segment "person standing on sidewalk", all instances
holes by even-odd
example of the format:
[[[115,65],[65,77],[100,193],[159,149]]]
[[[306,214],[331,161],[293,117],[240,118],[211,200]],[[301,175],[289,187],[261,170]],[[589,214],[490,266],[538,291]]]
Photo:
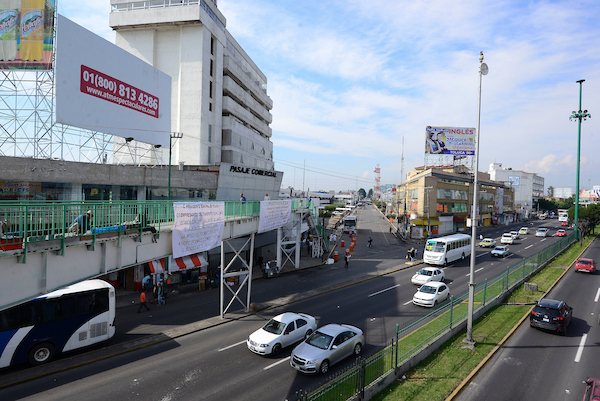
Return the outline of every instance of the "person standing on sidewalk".
[[[157,303],[159,306],[165,304],[164,294],[165,296],[165,289],[163,284],[163,280],[162,279],[158,281],[157,296],[158,298]]]
[[[146,290],[144,290],[141,292],[140,299],[140,305],[138,309],[137,313],[140,313],[143,306],[144,307],[149,311],[151,309],[147,306],[146,301]]]
[[[347,254],[345,256],[345,268],[348,268],[349,266],[349,262],[351,255]]]

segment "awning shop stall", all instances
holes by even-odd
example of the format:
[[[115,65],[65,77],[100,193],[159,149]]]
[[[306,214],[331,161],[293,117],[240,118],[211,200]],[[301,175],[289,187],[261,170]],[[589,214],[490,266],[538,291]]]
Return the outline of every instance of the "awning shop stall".
[[[156,277],[163,273],[167,273],[169,276],[170,284],[180,283],[182,280],[182,274],[194,269],[198,269],[198,277],[207,277],[208,264],[205,252],[177,258],[172,258],[172,254],[169,258],[168,269],[165,265],[165,258],[150,261],[148,263],[152,276]]]

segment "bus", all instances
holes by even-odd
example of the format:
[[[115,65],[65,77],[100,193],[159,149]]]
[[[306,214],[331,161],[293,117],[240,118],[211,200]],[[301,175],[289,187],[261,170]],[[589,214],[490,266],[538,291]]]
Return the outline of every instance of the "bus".
[[[34,366],[49,362],[58,354],[87,346],[110,339],[115,333],[115,289],[111,284],[98,279],[84,281],[49,293],[13,307],[0,311],[0,368],[27,362]]]
[[[559,222],[568,222],[568,209],[558,209],[558,218]]]
[[[356,231],[356,228],[357,216],[353,215],[354,216],[348,216],[343,219],[343,231],[346,232]]]
[[[464,259],[471,255],[471,236],[464,234],[455,234],[427,240],[423,256],[423,260],[426,264],[447,266],[446,265],[450,262],[460,259]]]

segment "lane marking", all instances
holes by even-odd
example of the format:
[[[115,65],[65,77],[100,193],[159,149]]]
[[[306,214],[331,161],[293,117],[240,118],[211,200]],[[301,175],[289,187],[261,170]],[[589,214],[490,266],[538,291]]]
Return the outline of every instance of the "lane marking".
[[[532,245],[528,246],[525,248],[524,247],[525,250],[530,248],[533,247],[533,243]]]
[[[219,349],[218,352],[224,351],[226,350],[246,343],[246,340],[242,340],[244,341],[239,342],[223,348]]]
[[[599,288],[595,297],[594,301],[597,302],[598,302],[598,301],[600,298],[600,288]]]
[[[477,258],[481,256],[483,256],[488,254],[491,252],[486,252],[478,255],[476,255],[476,259]]]
[[[575,362],[579,362],[583,352],[583,350],[587,336],[587,333],[584,333],[582,337],[577,353],[575,357]]]
[[[403,304],[403,305],[407,305],[413,303],[412,301],[413,300],[409,301]]]
[[[289,360],[290,358],[290,356],[287,357],[279,361],[267,366],[262,369],[265,370],[266,370],[278,365],[284,362]]]
[[[484,269],[483,266],[482,268],[475,270],[474,273],[476,273]],[[469,277],[467,276],[470,276],[470,273],[467,274],[465,276]]]
[[[368,297],[371,297],[382,293],[387,291],[391,290],[400,286],[400,284],[397,284],[397,285],[390,287],[372,294],[368,295]]]

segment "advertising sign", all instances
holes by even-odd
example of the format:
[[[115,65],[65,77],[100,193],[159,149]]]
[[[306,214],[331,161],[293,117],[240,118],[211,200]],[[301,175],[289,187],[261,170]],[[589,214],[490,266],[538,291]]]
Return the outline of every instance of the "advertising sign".
[[[290,221],[291,211],[291,200],[269,200],[260,202],[260,211],[258,233],[269,231],[283,226]]]
[[[508,182],[511,188],[513,188],[517,192],[520,186],[520,176],[508,176]]]
[[[57,46],[57,65],[55,77],[56,91],[56,112],[57,122],[82,128],[137,140],[146,143],[168,147],[171,128],[171,78],[135,56],[74,23],[62,15],[58,15]]]
[[[172,241],[173,257],[178,258],[209,250],[221,245],[225,219],[224,202],[178,202],[173,204],[174,210],[174,222],[172,232]]]
[[[426,129],[426,135],[425,154],[433,154],[466,155],[475,155],[476,141],[476,128],[446,127],[436,127],[428,126]]]
[[[52,70],[55,0],[1,0],[0,5],[0,70]]]

